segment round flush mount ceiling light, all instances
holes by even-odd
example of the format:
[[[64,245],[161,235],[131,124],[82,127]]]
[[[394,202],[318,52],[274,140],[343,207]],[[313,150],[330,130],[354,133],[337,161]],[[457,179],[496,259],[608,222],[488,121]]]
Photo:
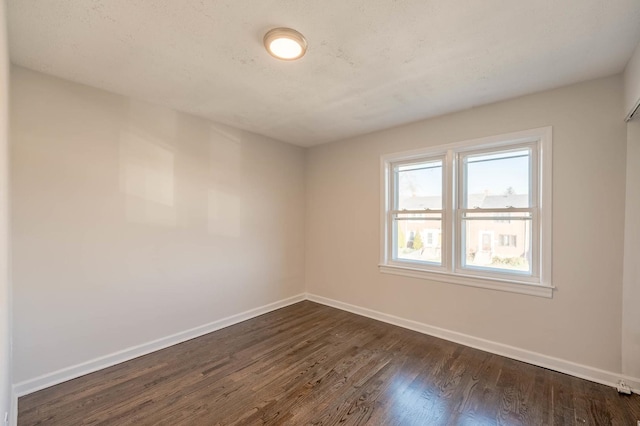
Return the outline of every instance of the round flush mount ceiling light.
[[[264,45],[268,53],[276,58],[281,60],[292,61],[301,58],[306,53],[307,47],[307,42],[303,35],[297,31],[289,28],[276,28],[267,32],[264,37]]]

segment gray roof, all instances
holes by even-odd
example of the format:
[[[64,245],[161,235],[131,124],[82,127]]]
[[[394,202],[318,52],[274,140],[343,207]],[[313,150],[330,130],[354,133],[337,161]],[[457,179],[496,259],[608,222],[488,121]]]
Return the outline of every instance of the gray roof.
[[[473,208],[477,207],[484,208],[505,208],[509,206],[517,208],[528,207],[529,199],[527,194],[486,195],[484,194],[469,194],[468,203],[468,208]],[[436,210],[442,208],[442,197],[438,196],[414,196],[416,197],[405,198],[400,200],[400,205],[403,209],[412,210],[432,209]]]
[[[426,208],[440,210],[438,209],[442,209],[442,196],[418,196],[414,197],[406,198],[400,200],[400,205],[403,209],[412,210],[421,210]]]
[[[485,194],[469,194],[468,197],[468,208],[483,207],[483,201],[486,196]]]
[[[482,203],[481,208],[504,208],[508,206],[518,208],[524,208],[529,207],[529,198],[527,194],[509,194],[505,195],[487,195],[484,199]]]

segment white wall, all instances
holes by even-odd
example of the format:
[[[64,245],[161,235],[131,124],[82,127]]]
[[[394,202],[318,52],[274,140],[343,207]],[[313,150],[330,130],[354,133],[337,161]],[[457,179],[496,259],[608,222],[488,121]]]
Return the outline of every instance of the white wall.
[[[638,221],[640,214],[640,151],[640,112],[636,112],[635,118],[627,123],[627,147],[625,237],[625,249],[623,280],[623,310],[622,333],[622,368],[624,374],[634,377],[640,377],[640,267],[637,262],[640,255],[640,225]],[[640,100],[640,42],[625,69],[624,77],[625,87],[625,116],[631,113]]]
[[[625,89],[625,94],[624,98],[625,106],[624,115],[626,116],[632,112],[640,100],[640,42],[636,48],[625,69],[624,75]]]
[[[0,422],[4,422],[4,415],[8,412],[11,405],[10,399],[11,377],[11,296],[8,263],[9,254],[8,247],[8,166],[8,99],[9,79],[8,56],[6,37],[5,4],[4,0],[0,0]]]
[[[640,257],[640,125],[640,116],[627,123],[627,148],[625,230],[623,289],[622,355],[622,372],[626,375],[633,377],[640,377],[640,265],[638,261]]]
[[[626,129],[622,117],[623,82],[620,75],[502,102],[309,149],[307,153],[307,253],[306,283],[310,293],[427,324],[617,373],[621,372],[621,313],[625,194],[625,161]],[[553,125],[553,282],[558,289],[550,299],[383,274],[379,273],[380,155],[400,151],[534,128]]]
[[[14,66],[11,77],[11,113],[14,310],[15,383],[289,297],[304,292],[304,151],[300,148],[184,114]]]

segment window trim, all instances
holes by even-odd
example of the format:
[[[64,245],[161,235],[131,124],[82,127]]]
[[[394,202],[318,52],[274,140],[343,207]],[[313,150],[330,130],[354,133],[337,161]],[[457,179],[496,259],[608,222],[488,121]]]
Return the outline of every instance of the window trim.
[[[555,288],[551,283],[552,238],[552,126],[474,139],[419,149],[382,155],[380,159],[381,165],[380,187],[381,191],[380,243],[380,272],[430,280],[537,296],[551,298]],[[532,232],[536,232],[537,247],[533,247],[537,254],[537,264],[532,265],[532,275],[517,276],[517,273],[484,272],[479,274],[463,268],[454,260],[458,254],[455,247],[460,244],[454,207],[454,197],[458,197],[458,203],[463,195],[453,186],[462,173],[458,164],[458,156],[506,147],[523,146],[528,144],[533,146],[536,165],[532,165],[532,181],[529,185],[537,185],[537,199],[532,200],[535,207],[532,222]],[[393,217],[389,214],[392,200],[390,196],[393,183],[393,164],[429,159],[444,158],[443,167],[442,256],[442,267],[419,268],[419,262],[396,260],[390,258],[393,252],[392,235]]]

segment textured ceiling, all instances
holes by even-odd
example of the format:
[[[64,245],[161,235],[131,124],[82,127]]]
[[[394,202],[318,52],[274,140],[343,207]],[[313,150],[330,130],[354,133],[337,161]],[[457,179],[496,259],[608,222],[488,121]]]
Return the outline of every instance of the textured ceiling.
[[[11,61],[18,65],[173,108],[303,146],[333,141],[391,126],[533,92],[621,72],[640,38],[640,0],[455,0],[117,0],[8,0],[8,13]],[[307,55],[298,62],[280,62],[268,55],[261,44],[264,33],[275,26],[289,26],[302,32],[310,42]]]

